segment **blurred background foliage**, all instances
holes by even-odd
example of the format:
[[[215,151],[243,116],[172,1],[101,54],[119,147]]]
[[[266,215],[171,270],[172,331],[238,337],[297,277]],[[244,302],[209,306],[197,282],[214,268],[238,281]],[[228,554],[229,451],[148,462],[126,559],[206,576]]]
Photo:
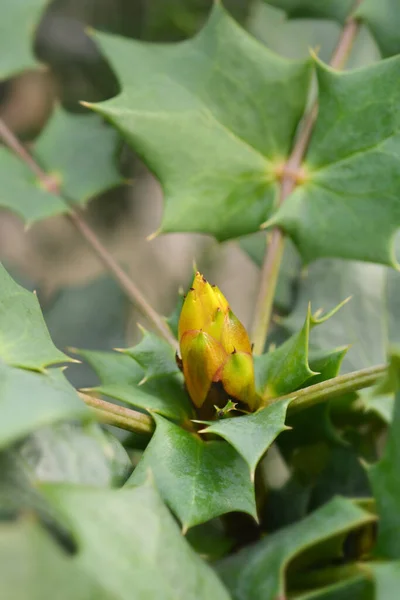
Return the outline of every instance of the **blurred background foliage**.
[[[213,0],[55,0],[50,2],[38,28],[34,48],[44,69],[27,72],[0,84],[0,116],[24,141],[33,142],[45,125],[57,103],[72,112],[85,112],[79,101],[100,101],[118,93],[118,82],[87,33],[92,28],[152,42],[170,42],[182,40],[195,34],[206,20]],[[122,144],[118,163],[127,183],[93,199],[86,210],[87,218],[107,246],[126,268],[157,310],[167,315],[174,309],[179,288],[188,286],[194,260],[207,276],[222,288],[239,317],[248,325],[251,317],[264,245],[264,234],[249,236],[245,241],[220,244],[205,235],[171,234],[146,242],[146,237],[157,229],[162,211],[162,197],[159,185],[131,150]],[[146,324],[103,270],[96,258],[66,219],[54,217],[25,230],[19,219],[3,210],[0,222],[0,257],[15,278],[38,293],[53,340],[59,348],[77,347],[93,349],[109,349],[133,344],[141,337],[135,322]],[[357,352],[348,364],[349,368],[365,367],[376,362],[376,352],[384,352],[385,343],[375,352],[364,352],[363,348],[370,348],[370,340],[365,337],[365,319],[384,337],[381,313],[383,297],[376,285],[385,286],[387,269],[373,265],[345,264],[341,261],[318,262],[306,271],[302,269],[296,250],[288,243],[276,299],[277,320],[270,341],[281,342],[304,318],[306,301],[313,299],[313,309],[330,308],[352,292],[355,297],[353,309],[347,307],[326,326],[337,344],[358,343]],[[287,21],[283,12],[259,0],[224,0],[225,6],[242,25],[271,49],[290,58],[306,57],[312,48],[324,60],[328,60],[339,34],[339,26],[333,22],[313,20]],[[379,58],[378,50],[367,30],[363,30],[357,41],[349,66],[368,64]],[[75,385],[86,386],[94,383],[91,373],[80,365],[67,370]],[[329,333],[325,327],[321,332],[326,344]],[[331,287],[320,282],[324,277],[331,281]],[[352,331],[345,325],[352,320]]]

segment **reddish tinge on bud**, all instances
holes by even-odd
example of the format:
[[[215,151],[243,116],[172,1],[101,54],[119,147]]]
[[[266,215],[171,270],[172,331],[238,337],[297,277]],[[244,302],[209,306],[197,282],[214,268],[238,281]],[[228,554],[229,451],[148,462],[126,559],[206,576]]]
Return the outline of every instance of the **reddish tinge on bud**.
[[[251,411],[257,409],[258,399],[255,389],[254,366],[251,346],[246,329],[230,309],[228,302],[219,289],[209,284],[201,274],[197,272],[183,305],[180,317],[178,331],[183,371],[188,392],[195,406],[201,408],[209,395],[213,383],[220,383],[228,396],[247,405]]]

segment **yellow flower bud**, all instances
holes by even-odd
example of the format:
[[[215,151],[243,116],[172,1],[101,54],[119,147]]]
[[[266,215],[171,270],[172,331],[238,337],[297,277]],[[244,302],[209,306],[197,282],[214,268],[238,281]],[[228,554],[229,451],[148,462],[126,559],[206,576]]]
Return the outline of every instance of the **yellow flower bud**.
[[[183,371],[188,392],[196,407],[201,408],[210,398],[215,403],[216,390],[211,385],[218,383],[222,384],[224,396],[221,400],[225,405],[227,396],[244,403],[252,410],[256,409],[258,397],[255,390],[254,366],[250,341],[245,328],[230,309],[228,302],[219,289],[215,286],[210,285],[200,273],[196,273],[194,280],[182,307],[178,329]]]

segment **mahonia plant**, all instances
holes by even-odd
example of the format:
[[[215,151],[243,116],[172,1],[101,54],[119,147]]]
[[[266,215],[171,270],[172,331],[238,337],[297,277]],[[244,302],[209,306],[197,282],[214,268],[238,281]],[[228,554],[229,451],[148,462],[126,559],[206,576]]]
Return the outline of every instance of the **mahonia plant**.
[[[76,35],[75,2],[66,11],[48,0],[3,0],[0,24],[0,162],[3,247],[7,246],[7,268],[19,279],[13,259],[22,243],[13,244],[10,211],[29,227],[50,217],[74,226],[151,327],[136,346],[111,351],[110,337],[101,341],[103,350],[70,348],[77,333],[87,349],[92,343],[88,311],[95,317],[111,300],[106,287],[67,290],[48,301],[56,282],[47,280],[46,295],[26,290],[0,265],[0,597],[5,600],[132,600],[278,600],[397,600],[400,580],[400,437],[399,266],[395,256],[395,239],[400,226],[400,1],[396,0],[284,0],[169,1],[133,2],[109,3],[113,14],[103,23],[107,1],[96,16],[99,33],[88,29],[82,48]],[[163,218],[154,236],[171,232],[196,232],[235,242],[260,270],[253,322],[248,333],[220,289],[197,272],[182,304],[168,320],[157,312],[92,230],[84,210],[94,197],[126,183],[116,158],[122,142],[132,147],[161,184],[164,195]],[[12,93],[33,85],[18,85],[21,73],[38,69],[34,48],[62,84],[50,94],[62,94],[37,137],[26,147],[9,126],[20,112]],[[285,55],[303,55],[292,31],[270,11],[277,8],[289,19],[329,19],[341,29],[333,54],[325,65],[325,37],[336,34],[313,23],[313,38],[324,32],[322,53],[290,61],[271,50],[281,28]],[[96,372],[97,386],[76,390],[63,365],[77,361],[76,355]],[[32,238],[42,249],[50,246],[39,227]],[[123,302],[112,310],[125,333]],[[133,22],[139,40],[103,32],[109,29],[131,34]],[[101,315],[101,331],[116,333],[116,326]],[[365,47],[351,50],[363,25]],[[49,77],[32,75],[26,79],[39,88]],[[86,48],[81,73],[74,79],[81,50]],[[267,47],[246,29],[265,33]],[[78,88],[92,103],[72,100]],[[64,352],[53,343],[48,327],[56,334]],[[54,323],[61,312],[64,335]],[[189,37],[178,44],[159,41]],[[354,295],[346,308],[342,298]],[[62,27],[62,43],[54,28]]]

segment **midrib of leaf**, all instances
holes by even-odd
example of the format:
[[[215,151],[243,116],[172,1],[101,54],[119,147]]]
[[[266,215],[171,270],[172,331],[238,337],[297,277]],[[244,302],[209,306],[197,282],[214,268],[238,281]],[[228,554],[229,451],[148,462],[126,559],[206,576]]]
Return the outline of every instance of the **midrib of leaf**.
[[[192,485],[192,490],[190,506],[190,517],[193,511],[195,505],[195,501],[197,493],[197,481],[200,469],[201,457],[203,453],[202,441],[200,444],[196,438],[196,447],[197,445],[196,454],[196,469],[192,479],[193,484]],[[183,524],[183,531],[187,528],[186,524]],[[188,522],[192,522],[190,518],[186,518]]]

